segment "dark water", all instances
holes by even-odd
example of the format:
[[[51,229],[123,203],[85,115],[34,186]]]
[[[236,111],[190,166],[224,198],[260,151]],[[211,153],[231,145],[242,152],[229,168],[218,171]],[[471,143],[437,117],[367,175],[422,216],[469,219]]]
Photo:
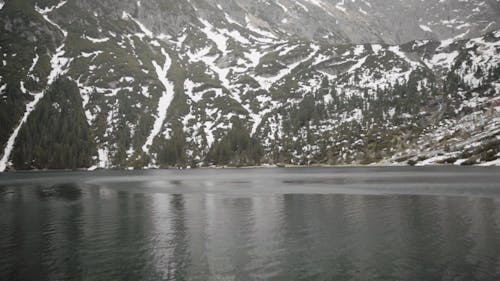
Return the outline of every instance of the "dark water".
[[[67,173],[21,173],[0,175],[0,280],[468,280],[500,280],[500,169],[496,168],[358,168],[219,170]]]

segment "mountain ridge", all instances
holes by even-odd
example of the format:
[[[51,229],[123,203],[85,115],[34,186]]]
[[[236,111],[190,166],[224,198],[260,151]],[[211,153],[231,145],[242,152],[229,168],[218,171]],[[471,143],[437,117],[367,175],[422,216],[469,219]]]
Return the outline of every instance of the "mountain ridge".
[[[281,31],[265,30],[251,16],[245,26],[228,15],[189,19],[193,23],[174,36],[140,20],[140,9],[163,11],[145,6],[161,3],[154,1],[104,1],[100,3],[84,1],[45,1],[48,6],[26,0],[18,3],[6,2],[0,13],[4,28],[23,19],[28,25],[16,31],[12,25],[0,38],[4,60],[1,72],[2,112],[10,112],[0,118],[6,129],[0,136],[4,148],[0,168],[50,168],[51,158],[31,137],[38,135],[72,151],[88,151],[88,155],[56,155],[71,167],[151,167],[217,165],[253,165],[263,163],[311,164],[390,163],[422,164],[441,163],[459,164],[494,163],[498,160],[499,118],[498,114],[500,32],[494,31],[473,39],[415,40],[399,45],[383,44],[343,44],[305,40]],[[90,129],[73,134],[84,136],[85,142],[76,144],[71,138],[51,140],[51,128],[67,128],[71,124],[57,120],[47,125],[31,116],[43,119],[61,112],[61,103],[78,111],[79,105],[64,103],[52,88],[53,83],[59,84],[59,91],[68,92],[78,89],[84,116],[69,118],[80,125],[83,117]],[[113,16],[101,18],[99,9],[88,9],[88,3],[113,7]],[[176,5],[167,1],[164,5],[190,11],[190,1],[178,1]],[[195,6],[211,4],[209,11],[227,1],[197,1]],[[445,143],[432,140],[438,131],[444,131]],[[47,96],[55,96],[52,106],[43,106]],[[34,24],[43,27],[44,33],[33,29]],[[80,163],[68,163],[70,158],[82,159]],[[13,70],[11,64],[24,66]],[[118,9],[124,5],[131,10]]]

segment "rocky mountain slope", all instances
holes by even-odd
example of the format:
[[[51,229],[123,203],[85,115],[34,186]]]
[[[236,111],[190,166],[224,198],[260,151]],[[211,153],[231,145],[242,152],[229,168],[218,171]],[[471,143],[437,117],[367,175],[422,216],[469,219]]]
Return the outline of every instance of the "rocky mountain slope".
[[[324,0],[270,1],[209,0],[157,1],[96,1],[6,0],[0,6],[0,143],[2,147],[0,169],[150,167],[219,165],[292,164],[395,164],[496,164],[500,156],[500,33],[498,29],[499,1],[328,1]]]

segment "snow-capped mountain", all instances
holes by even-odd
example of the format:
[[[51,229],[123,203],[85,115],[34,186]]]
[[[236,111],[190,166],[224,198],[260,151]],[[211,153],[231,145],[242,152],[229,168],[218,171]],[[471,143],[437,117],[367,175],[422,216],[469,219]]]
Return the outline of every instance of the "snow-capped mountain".
[[[267,163],[313,164],[390,163],[423,164],[443,163],[458,164],[496,164],[500,156],[500,33],[498,29],[499,1],[467,1],[295,0],[257,1],[223,0],[75,1],[8,0],[0,4],[0,130],[0,170],[10,167],[19,169],[44,168],[195,166],[215,164],[245,165]]]

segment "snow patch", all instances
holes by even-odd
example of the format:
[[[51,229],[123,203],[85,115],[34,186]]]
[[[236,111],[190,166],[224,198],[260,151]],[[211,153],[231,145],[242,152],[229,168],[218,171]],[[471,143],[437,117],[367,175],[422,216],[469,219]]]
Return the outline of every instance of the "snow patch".
[[[133,21],[140,29],[143,33],[144,34],[136,34],[137,36],[142,37],[142,35],[144,35],[148,37],[153,38],[154,36],[153,32],[150,30],[143,24],[139,21],[133,17],[128,13],[124,11],[123,11],[122,15],[122,19],[129,19]]]
[[[0,86],[0,96],[2,96],[3,95],[6,88],[7,88],[7,84],[2,84],[4,85]]]
[[[99,164],[98,167],[104,169],[109,167],[110,166],[109,155],[109,150],[106,148],[102,148],[98,149]]]
[[[389,46],[389,51],[393,52],[396,55],[408,63],[413,69],[417,68],[421,66],[420,63],[414,61],[409,58],[408,57],[404,52],[400,50],[400,46],[391,46],[390,48]]]
[[[37,54],[35,54],[35,58],[34,56],[32,64],[30,67],[28,73],[29,73],[33,72],[35,67],[38,62],[39,58],[39,55]]]
[[[364,49],[364,45],[357,45],[354,50],[354,52],[353,50],[355,56],[359,56],[359,55],[363,54],[365,47]]]
[[[373,51],[377,56],[382,48],[382,46],[378,44],[372,44],[371,46]]]
[[[109,38],[108,37],[100,38],[95,38],[88,36],[84,35],[83,34],[82,39],[85,39],[91,41],[93,43],[103,43],[109,41]]]
[[[165,57],[165,61],[163,67],[159,65],[154,61],[152,62],[156,72],[158,78],[165,88],[165,90],[159,100],[156,120],[155,120],[153,128],[145,143],[142,148],[143,152],[149,153],[150,146],[152,145],[154,139],[160,132],[167,116],[167,111],[174,97],[174,86],[172,82],[167,79],[167,75],[168,71],[171,67],[172,61],[170,57],[166,51],[162,48],[162,53]]]
[[[276,1],[276,4],[285,12],[283,13],[288,13],[288,10],[285,5],[282,4],[278,1]]]
[[[215,28],[207,21],[203,19],[200,19],[201,23],[205,26],[202,30],[206,35],[208,39],[214,42],[219,50],[225,55],[227,52],[227,38],[223,35],[217,32]]]
[[[320,49],[319,46],[313,45],[312,44],[312,49],[313,49],[309,56],[290,65],[287,68],[280,70],[278,74],[274,76],[270,77],[266,77],[256,76],[254,78],[261,86],[261,87],[267,91],[271,88],[273,84],[285,77],[285,76],[289,74],[297,67],[302,63],[308,61],[314,57]]]
[[[424,30],[424,31],[432,33],[433,32],[431,28],[425,25],[419,25],[420,29]]]
[[[433,66],[437,66],[448,69],[451,69],[454,63],[456,58],[458,57],[459,53],[458,51],[454,51],[450,53],[440,53],[436,54],[429,60],[425,60],[426,63],[431,65]]]
[[[90,53],[83,52],[82,51],[81,56],[85,58],[94,57],[99,55],[103,53],[102,51],[97,51]]]
[[[67,1],[63,1],[58,4],[49,8],[47,8],[43,9],[39,8],[37,4],[35,4],[35,11],[42,15],[43,18],[52,25],[54,26],[62,32],[65,38],[67,37],[68,33],[64,30],[57,24],[51,20],[48,16],[49,13],[61,7],[66,4]]]

